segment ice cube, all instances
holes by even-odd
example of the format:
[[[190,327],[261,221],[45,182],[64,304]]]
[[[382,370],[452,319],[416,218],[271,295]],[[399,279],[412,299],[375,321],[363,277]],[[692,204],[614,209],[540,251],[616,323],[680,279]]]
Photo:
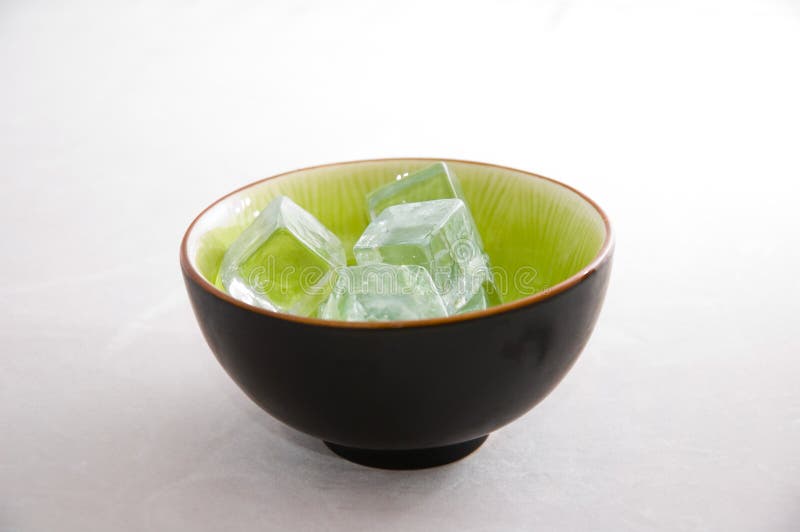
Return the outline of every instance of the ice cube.
[[[473,297],[458,309],[458,313],[463,313],[478,310],[483,310],[492,306],[498,305],[502,303],[499,292],[493,280],[493,276],[490,272]]]
[[[371,222],[354,246],[354,256],[359,265],[382,263],[400,265],[415,265],[423,267],[428,271],[444,301],[449,314],[486,307],[493,302],[486,292],[486,286],[492,286],[493,280],[488,259],[481,246],[474,223],[465,203],[459,199],[445,199],[395,205],[387,208]]]
[[[458,179],[445,162],[439,162],[409,175],[401,176],[396,180],[370,193],[367,199],[371,219],[375,218],[388,207],[399,204],[418,202],[441,199],[465,199]]]
[[[399,266],[384,264],[365,265],[336,269],[332,293],[320,309],[319,318],[349,321],[385,321],[422,319],[446,316],[446,309],[427,270],[419,266]]]
[[[302,315],[311,315],[330,292],[330,283],[334,269],[346,265],[345,252],[339,239],[312,215],[284,195],[274,199],[243,232],[225,253],[220,270],[220,277],[223,287],[234,297],[247,303],[268,309]]]

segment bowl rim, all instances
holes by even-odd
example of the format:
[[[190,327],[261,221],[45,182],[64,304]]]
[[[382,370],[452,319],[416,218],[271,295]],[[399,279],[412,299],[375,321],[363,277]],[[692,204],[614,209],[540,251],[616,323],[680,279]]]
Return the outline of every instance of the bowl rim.
[[[362,159],[316,165],[283,172],[249,183],[222,196],[203,209],[193,220],[185,231],[180,247],[180,264],[184,274],[209,294],[243,309],[277,319],[317,326],[347,329],[398,329],[452,324],[492,316],[535,304],[551,298],[580,283],[594,273],[612,254],[615,238],[608,216],[596,202],[577,189],[559,181],[536,173],[496,164],[461,159],[422,157],[390,157],[384,158]],[[552,286],[534,294],[482,310],[476,310],[452,316],[414,320],[364,322],[332,320],[308,317],[273,311],[245,303],[232,297],[209,282],[195,267],[188,255],[188,240],[198,222],[209,211],[230,197],[267,181],[303,171],[362,163],[385,163],[397,161],[409,161],[454,162],[488,167],[515,172],[551,182],[576,194],[588,203],[600,215],[605,227],[605,238],[600,249],[592,260],[580,270],[566,279]]]

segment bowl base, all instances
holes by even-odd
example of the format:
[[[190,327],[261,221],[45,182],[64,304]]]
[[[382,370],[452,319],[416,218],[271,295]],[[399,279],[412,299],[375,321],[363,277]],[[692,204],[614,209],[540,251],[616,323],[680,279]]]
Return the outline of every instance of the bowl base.
[[[429,468],[448,464],[461,459],[472,453],[486,441],[488,434],[475,439],[450,445],[439,447],[403,450],[378,450],[355,448],[324,441],[325,445],[337,455],[351,462],[371,467],[395,470],[409,470]]]

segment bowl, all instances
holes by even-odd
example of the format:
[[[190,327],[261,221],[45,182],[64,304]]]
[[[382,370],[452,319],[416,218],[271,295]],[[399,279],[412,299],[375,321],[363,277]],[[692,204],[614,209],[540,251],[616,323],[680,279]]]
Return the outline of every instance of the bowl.
[[[187,291],[198,322],[210,348],[228,374],[255,403],[283,423],[321,440],[338,455],[357,463],[391,469],[421,468],[444,464],[466,456],[482,444],[487,435],[528,412],[560,382],[586,345],[601,309],[611,268],[614,241],[608,218],[591,199],[571,187],[532,173],[491,164],[445,159],[401,158],[336,163],[288,172],[253,183],[220,198],[200,213],[187,230],[180,248],[180,261]],[[220,289],[216,277],[225,249],[275,195],[284,194],[312,213],[341,238],[348,251],[369,222],[365,194],[383,184],[443,159],[457,174],[491,260],[503,303],[488,309],[444,318],[396,322],[339,322],[277,313],[237,301]]]

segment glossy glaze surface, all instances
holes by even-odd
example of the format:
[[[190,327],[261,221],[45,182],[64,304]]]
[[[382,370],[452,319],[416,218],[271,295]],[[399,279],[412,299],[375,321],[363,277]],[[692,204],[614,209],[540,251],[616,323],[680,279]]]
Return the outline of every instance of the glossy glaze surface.
[[[600,309],[610,270],[610,260],[605,261],[581,283],[541,302],[483,318],[460,320],[442,325],[396,328],[388,327],[365,329],[332,327],[304,323],[261,314],[223,300],[188,277],[186,284],[196,315],[210,347],[228,373],[251,398],[273,416],[299,430],[336,444],[373,449],[412,449],[453,444],[486,435],[525,413],[550,392],[572,365],[588,339]]]

